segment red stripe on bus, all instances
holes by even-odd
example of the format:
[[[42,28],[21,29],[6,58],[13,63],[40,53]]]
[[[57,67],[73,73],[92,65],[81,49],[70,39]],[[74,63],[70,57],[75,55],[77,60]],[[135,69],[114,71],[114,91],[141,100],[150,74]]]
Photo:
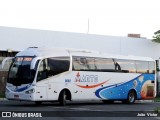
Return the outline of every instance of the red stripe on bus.
[[[104,82],[98,84],[92,85],[88,86],[90,85],[86,86],[75,84],[78,86],[82,88],[87,88],[85,89],[94,88],[104,84],[110,80],[108,80]]]

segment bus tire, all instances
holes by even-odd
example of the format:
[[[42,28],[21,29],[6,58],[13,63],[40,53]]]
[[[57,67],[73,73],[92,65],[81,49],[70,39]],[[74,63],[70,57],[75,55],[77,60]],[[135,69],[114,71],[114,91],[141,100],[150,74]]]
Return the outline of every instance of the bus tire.
[[[131,104],[135,103],[136,98],[136,94],[134,90],[130,90],[128,94],[127,101],[125,101],[129,104]]]
[[[63,90],[60,94],[59,98],[58,102],[59,100],[59,105],[61,106],[65,106],[66,104],[66,98],[67,98],[65,90]]]

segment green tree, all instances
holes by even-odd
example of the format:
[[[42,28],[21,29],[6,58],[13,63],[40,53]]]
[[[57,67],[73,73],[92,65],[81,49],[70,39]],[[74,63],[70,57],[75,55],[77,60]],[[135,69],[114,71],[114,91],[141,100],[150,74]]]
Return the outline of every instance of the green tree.
[[[155,32],[152,40],[154,42],[160,43],[160,30],[159,30]]]

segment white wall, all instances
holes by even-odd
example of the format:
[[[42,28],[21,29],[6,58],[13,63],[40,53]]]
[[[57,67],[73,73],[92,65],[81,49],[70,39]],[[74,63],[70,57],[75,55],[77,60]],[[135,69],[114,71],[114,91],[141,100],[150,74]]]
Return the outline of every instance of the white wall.
[[[64,32],[48,31],[40,30],[26,29],[14,28],[4,27],[0,27],[0,50],[6,50],[10,48],[14,50],[22,50],[28,47],[32,46],[36,46],[41,47],[39,46],[48,47],[61,47],[72,48],[87,49],[96,50],[109,53],[121,54],[130,55],[146,56],[151,57],[155,59],[159,59],[160,55],[159,50],[160,52],[160,44],[156,43],[153,43],[151,40],[142,38],[134,38],[124,37],[106,36],[100,35],[86,34],[74,33]]]

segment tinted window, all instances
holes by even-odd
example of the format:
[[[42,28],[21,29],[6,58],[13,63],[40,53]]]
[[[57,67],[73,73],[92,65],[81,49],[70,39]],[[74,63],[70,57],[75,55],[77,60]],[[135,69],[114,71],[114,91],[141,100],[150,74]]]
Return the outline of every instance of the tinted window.
[[[115,71],[115,66],[113,60],[111,59],[97,58],[95,59],[95,63],[97,70],[104,71]]]
[[[21,84],[25,84],[32,83],[34,79],[35,75],[35,70],[31,70],[30,68],[31,62],[33,58],[34,57],[16,57],[14,60],[14,61],[11,66],[9,72],[7,81],[8,83],[12,83],[13,85],[20,86]]]
[[[128,72],[132,73],[136,72],[136,70],[135,61],[131,60],[121,60],[119,59],[115,61],[115,66],[118,62],[119,67],[120,65],[120,70],[123,72]]]
[[[47,78],[47,59],[45,59],[41,61],[38,71],[37,80],[38,81],[42,80]]]
[[[86,58],[82,57],[73,57],[73,70],[89,70],[89,67],[91,67],[91,64],[90,66],[88,65],[89,61],[88,62],[89,58],[88,60]]]
[[[155,73],[155,63],[153,62],[149,62],[149,73]]]
[[[70,62],[69,63],[69,58],[64,57],[60,58],[61,57],[57,58],[48,58],[48,69],[47,67],[48,71],[48,76],[53,76],[61,73],[69,70]]]
[[[58,58],[54,57],[56,58],[52,57],[54,58],[48,58],[41,61],[39,68],[37,77],[37,81],[39,81],[55,75],[62,73],[69,70],[70,63],[69,61],[69,57],[56,57]]]
[[[95,63],[95,59],[93,58],[86,58],[87,62],[87,63],[89,70],[93,70],[97,69]]]
[[[90,71],[94,71],[111,72],[117,72],[134,73],[155,73],[155,67],[154,62],[143,61],[129,60],[119,59],[103,58],[96,58],[86,57],[82,57],[74,56],[73,59],[73,70]]]
[[[149,73],[149,69],[148,66],[149,68],[148,63],[147,61],[136,61],[137,74],[138,73]]]
[[[96,58],[89,58],[91,57],[86,58],[82,57],[78,57],[74,56],[73,59],[73,70],[77,70],[90,71],[115,71],[115,67],[114,63],[112,59]]]

